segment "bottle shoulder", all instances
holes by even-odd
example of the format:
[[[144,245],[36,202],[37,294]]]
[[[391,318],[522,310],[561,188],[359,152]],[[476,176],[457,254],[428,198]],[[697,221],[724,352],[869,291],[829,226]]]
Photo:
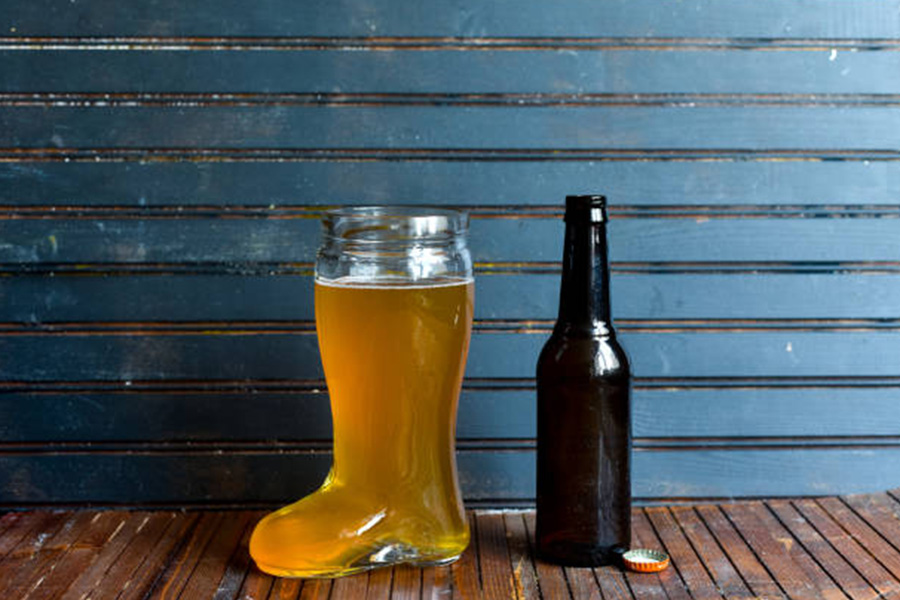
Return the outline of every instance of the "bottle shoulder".
[[[614,334],[606,335],[573,335],[554,332],[544,345],[537,364],[537,379],[580,377],[612,379],[628,378],[630,374],[630,365],[627,353]]]

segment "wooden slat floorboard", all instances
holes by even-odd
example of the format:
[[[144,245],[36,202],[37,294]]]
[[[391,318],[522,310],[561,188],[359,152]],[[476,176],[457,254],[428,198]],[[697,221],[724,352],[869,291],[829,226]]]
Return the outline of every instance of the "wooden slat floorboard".
[[[303,582],[302,588],[299,596],[300,600],[326,600],[329,598],[333,582],[329,580],[309,580]]]
[[[773,534],[754,512],[750,504],[722,505],[725,513],[788,596],[800,600],[821,600],[820,592],[801,567],[791,556],[787,548],[787,540],[776,538]]]
[[[251,567],[238,593],[235,597],[244,600],[266,600],[268,597],[274,582],[272,578]]]
[[[513,573],[511,569],[511,563],[503,514],[485,513],[476,516],[477,527],[479,563],[481,574],[482,585],[486,598],[515,598]]]
[[[801,568],[818,591],[818,597],[830,600],[848,600],[847,596],[837,583],[830,573],[827,573],[793,536],[779,523],[762,503],[752,504],[751,509],[776,540],[783,546],[787,553]]]
[[[592,570],[588,568],[565,567],[564,571],[572,597],[581,598],[592,600],[602,600],[601,592]]]
[[[105,512],[103,513],[86,513],[89,518],[86,528],[79,532],[80,536],[75,542],[52,566],[43,579],[36,583],[32,589],[24,591],[23,598],[34,599],[55,599],[60,597],[82,574],[86,572],[99,555],[104,546],[120,528],[124,519],[122,513]]]
[[[612,569],[602,568],[594,570],[596,578],[602,593],[604,600],[632,600],[633,597],[623,574],[619,571]]]
[[[196,526],[179,551],[168,565],[148,597],[156,600],[173,600],[180,597],[211,539],[220,528],[225,517],[224,513],[209,513],[201,516]]]
[[[137,512],[128,514],[122,514],[115,527],[98,549],[96,557],[84,571],[79,574],[60,596],[61,600],[81,600],[89,596],[96,590],[102,589],[102,584],[107,581],[107,576],[115,563],[136,537],[143,522],[148,514]]]
[[[390,598],[392,579],[392,570],[385,569],[374,571],[368,574],[368,583],[367,592],[365,596],[366,600],[386,600]]]
[[[826,521],[827,517],[818,514],[811,520],[804,517],[787,501],[773,501],[768,503],[769,507],[791,534],[838,583],[847,595],[855,600],[874,597],[878,595],[860,573],[869,572],[869,581],[876,582],[884,579],[881,573],[871,574],[874,564],[865,560],[849,563],[846,557],[859,555],[858,547],[849,546],[856,543],[835,529],[834,524]],[[819,532],[813,522],[819,523]],[[879,588],[878,593],[888,590]],[[825,538],[820,531],[828,535]]]
[[[369,573],[364,573],[342,578],[335,581],[332,588],[332,596],[337,597],[356,598],[363,599],[367,597],[367,592],[369,577]],[[430,599],[432,596],[423,593],[423,599]]]
[[[539,593],[542,598],[563,598],[569,596],[568,587],[566,583],[564,571],[562,567],[537,560],[535,560],[535,569],[537,576]],[[524,517],[527,535],[527,539],[534,540],[536,525],[535,515],[532,513],[526,513]],[[534,548],[532,544],[532,557],[534,557]]]
[[[692,507],[673,507],[672,512],[680,527],[696,552],[705,567],[713,579],[718,590],[728,599],[753,598],[752,594],[730,560],[724,553],[715,539]]]
[[[0,569],[0,597],[5,597],[19,590],[31,591],[39,584],[47,571],[76,539],[79,532],[82,531],[86,515],[70,515],[61,524],[58,520],[52,523],[48,527],[23,554],[16,555],[15,550],[7,556],[4,568]],[[55,530],[52,535],[46,532]]]
[[[894,540],[893,544],[889,543],[880,532],[871,527],[844,503],[839,498],[824,498],[817,501],[841,526],[845,531],[859,541],[879,563],[889,570],[893,578],[900,578],[900,553],[897,549],[899,540]]]
[[[303,583],[302,581],[290,579],[280,579],[275,581],[268,595],[269,600],[296,600],[299,596]]]
[[[524,518],[521,513],[513,512],[504,515],[505,528],[507,532],[508,546],[518,600],[535,600],[540,598],[538,583]]]
[[[698,600],[715,600],[721,597],[710,577],[707,569],[690,544],[679,526],[666,507],[656,507],[645,510],[649,520],[669,555],[677,565],[686,587],[692,596]]]
[[[94,589],[90,594],[91,600],[117,600],[123,590],[127,591],[132,584],[140,586],[140,577],[135,578],[136,573],[147,558],[148,550],[154,548],[162,539],[166,531],[175,519],[175,515],[171,513],[159,513],[146,515],[140,522],[135,535],[127,546],[104,576],[104,584],[100,587]]]
[[[421,592],[421,569],[415,568],[406,565],[402,565],[393,568],[391,600],[419,600]]]
[[[776,583],[771,574],[762,563],[746,541],[725,516],[718,506],[701,506],[696,509],[702,519],[737,569],[746,584],[756,596],[764,598],[779,598],[784,597],[781,587]]]
[[[449,567],[428,567],[423,570],[422,577],[422,600],[450,600],[453,596],[452,590],[451,573]],[[338,590],[335,588],[334,593],[335,597],[343,597],[337,594]],[[348,594],[344,597],[362,597]],[[340,582],[334,582],[336,586]]]
[[[712,505],[635,508],[633,515],[633,545],[663,549],[671,555],[673,566],[658,575],[623,572],[617,567],[581,568],[561,567],[535,559],[533,543],[535,516],[533,511],[472,511],[469,515],[473,543],[452,566],[419,568],[398,566],[334,580],[274,578],[258,571],[247,554],[252,526],[264,513],[247,511],[22,511],[0,516],[0,596],[5,600],[115,599],[120,600],[331,600],[354,599],[391,600],[530,600],[583,599],[587,600],[818,599],[848,599],[900,598],[900,503],[897,492],[842,497],[759,500]]]
[[[666,570],[657,575],[648,577],[642,574],[628,573],[627,576],[631,584],[635,597],[640,600],[644,598],[653,599],[658,598],[662,599],[683,600],[690,598],[681,573],[681,567],[677,566]],[[635,547],[656,548],[661,549],[664,547],[643,510],[633,515],[632,544]]]

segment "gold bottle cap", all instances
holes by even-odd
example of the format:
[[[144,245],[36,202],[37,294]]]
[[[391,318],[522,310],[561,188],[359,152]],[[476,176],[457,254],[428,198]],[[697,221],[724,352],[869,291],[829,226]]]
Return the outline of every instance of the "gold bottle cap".
[[[622,559],[624,564],[627,569],[632,571],[649,573],[661,571],[668,567],[670,560],[669,556],[663,551],[642,548],[629,550],[622,555]]]

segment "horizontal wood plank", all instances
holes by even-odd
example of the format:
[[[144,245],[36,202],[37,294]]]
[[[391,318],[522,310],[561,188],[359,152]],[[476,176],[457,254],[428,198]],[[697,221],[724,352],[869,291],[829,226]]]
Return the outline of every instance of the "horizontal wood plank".
[[[482,36],[488,33],[503,36],[704,36],[714,32],[720,36],[746,37],[887,38],[900,36],[895,0],[859,0],[849,3],[838,0],[821,0],[812,6],[802,0],[762,0],[749,5],[740,1],[693,0],[660,4],[651,0],[616,0],[599,4],[586,0],[575,0],[565,3],[566,10],[541,10],[545,5],[505,0],[486,6],[476,0],[461,0],[428,9],[404,10],[393,0],[374,1],[363,12],[353,0],[308,3],[300,6],[286,0],[266,0],[249,7],[238,0],[185,4],[169,0],[148,5],[109,10],[89,4],[60,5],[50,0],[24,1],[13,2],[6,10],[6,21],[16,26],[13,35],[142,35],[284,36],[289,35],[333,36]]]
[[[900,107],[817,108],[787,107],[537,107],[526,110],[510,107],[305,107],[217,107],[73,108],[18,107],[0,109],[0,146],[31,148],[83,148],[290,149],[347,149],[376,148],[390,150],[487,149],[548,149],[709,150],[888,150],[900,147]]]
[[[290,502],[314,490],[323,481],[332,460],[328,452],[291,452],[279,451],[225,452],[212,450],[199,452],[62,452],[0,454],[0,505],[11,506],[64,504],[137,505],[146,506],[217,505],[268,506]],[[869,492],[890,486],[900,475],[900,447],[862,450],[800,449],[635,451],[633,458],[632,490],[636,500],[815,495],[848,491]],[[460,450],[458,456],[461,489],[466,500],[496,506],[534,502],[534,450]]]
[[[0,436],[8,450],[22,444],[64,444],[78,447],[83,444],[206,443],[218,444],[327,442],[332,435],[329,399],[324,390],[261,391],[250,388],[242,392],[209,389],[205,391],[133,391],[7,392],[0,395]],[[647,389],[639,386],[633,391],[632,424],[636,446],[716,445],[738,447],[749,445],[865,446],[897,444],[900,419],[895,410],[897,393],[895,385],[880,388],[825,386],[803,389],[761,387],[739,389]],[[510,440],[518,444],[529,443],[536,435],[535,389],[527,387],[520,389],[464,389],[460,399],[457,434],[459,440]]]
[[[71,52],[63,50],[21,51],[0,49],[4,69],[0,76],[0,93],[31,93],[35,95],[7,99],[0,95],[0,103],[64,105],[68,99],[58,94],[77,93],[69,102],[96,106],[173,104],[186,105],[248,104],[387,103],[522,103],[523,110],[534,104],[611,102],[620,104],[663,103],[770,103],[897,102],[896,98],[874,98],[869,95],[900,93],[900,83],[888,74],[900,72],[900,53],[839,48],[834,56],[827,42],[812,50],[770,51],[772,42],[760,40],[755,47],[763,52],[736,52],[718,49],[631,49],[627,47],[561,53],[560,49],[489,50],[483,42],[473,43],[469,51],[433,49],[422,51],[391,47],[388,51],[348,49],[254,52],[158,50],[114,50],[82,53],[77,74],[71,71]],[[155,98],[153,94],[206,94],[198,98]],[[858,98],[815,98],[827,94],[864,94]],[[774,98],[740,97],[741,94],[784,94]],[[526,98],[490,97],[496,94],[528,94]],[[402,94],[434,94],[438,96],[404,99]],[[738,97],[702,98],[704,94],[738,95]],[[582,94],[612,94],[612,98],[590,98]],[[137,70],[146,74],[138,80],[133,76]],[[364,94],[357,101],[351,94]],[[282,98],[267,94],[288,94]],[[324,96],[298,96],[320,93]]]
[[[0,377],[11,382],[96,381],[228,380],[275,380],[322,379],[316,337],[311,333],[254,332],[245,330],[196,331],[192,333],[177,331],[150,333],[127,329],[115,334],[110,332],[52,336],[25,334],[0,337],[0,351],[6,358],[0,365]],[[632,361],[632,374],[643,378],[816,377],[892,377],[897,374],[891,357],[900,352],[900,332],[893,330],[874,332],[851,331],[838,333],[817,331],[626,333],[621,336]],[[471,378],[533,378],[536,358],[548,336],[543,333],[474,333],[465,374]]]
[[[897,206],[897,199],[892,190],[900,189],[900,161],[857,161],[815,158],[780,161],[723,158],[719,160],[666,159],[557,161],[550,157],[543,160],[444,161],[430,160],[335,161],[326,159],[302,162],[215,162],[201,158],[188,162],[147,162],[143,156],[127,162],[63,162],[64,156],[53,162],[34,162],[25,157],[0,164],[0,204],[12,206],[46,205],[49,201],[59,206],[256,206],[425,203],[442,202],[464,206],[547,205],[562,207],[565,195],[578,192],[602,192],[608,196],[613,216],[619,206],[723,205],[728,206],[757,205],[764,207],[795,205]]]
[[[635,435],[651,438],[762,438],[783,438],[782,443],[801,442],[804,436],[811,438],[808,443],[832,443],[840,443],[840,437],[869,436],[867,443],[871,443],[881,436],[892,438],[900,428],[900,419],[895,420],[890,406],[896,402],[897,390],[891,387],[875,388],[830,387],[824,385],[817,388],[797,389],[762,388],[701,390],[697,389],[667,390],[636,390],[633,402],[633,426]]]
[[[131,263],[218,264],[289,263],[306,263],[311,268],[321,237],[319,219],[302,214],[296,218],[233,218],[224,213],[218,217],[196,217],[63,219],[46,218],[0,220],[0,263],[26,264]],[[614,263],[747,262],[846,263],[869,261],[895,261],[899,247],[900,219],[874,218],[793,218],[711,219],[698,215],[693,218],[612,219],[608,225],[609,259]],[[548,262],[559,265],[565,225],[559,217],[547,218],[472,218],[469,244],[476,266],[509,268],[495,263],[514,263]]]
[[[234,322],[236,327],[262,323],[311,321],[314,317],[312,275],[214,275],[199,273],[160,275],[109,273],[80,277],[77,272],[0,277],[0,324],[22,323],[22,329],[59,324],[121,323]],[[893,302],[900,294],[900,273],[875,275],[843,266],[839,273],[754,273],[754,264],[730,274],[697,274],[673,272],[660,274],[621,272],[615,263],[611,286],[613,316],[621,331],[653,325],[655,321],[677,327],[679,320],[708,320],[707,326],[732,327],[873,327],[891,324],[897,316]],[[559,294],[559,273],[476,273],[475,319],[481,320],[556,320]],[[788,322],[764,322],[782,319]]]
[[[631,357],[632,373],[640,377],[732,377],[748,376],[799,377],[825,375],[843,377],[892,376],[896,374],[895,364],[881,359],[897,352],[896,345],[900,339],[895,333],[886,331],[875,334],[860,332],[833,333],[787,331],[758,333],[624,333],[621,338]],[[533,334],[498,334],[474,335],[470,352],[467,376],[472,377],[532,377],[533,362],[545,340],[545,336]],[[494,358],[490,366],[481,358],[488,355]]]
[[[669,452],[636,452],[634,456],[634,474],[643,473],[633,485],[636,496],[649,498],[658,497],[678,498],[705,497],[748,497],[818,495],[854,490],[846,493],[871,492],[890,486],[900,474],[892,472],[894,462],[900,458],[900,449],[809,449],[789,449],[673,451]],[[646,481],[644,485],[638,485],[637,481]]]

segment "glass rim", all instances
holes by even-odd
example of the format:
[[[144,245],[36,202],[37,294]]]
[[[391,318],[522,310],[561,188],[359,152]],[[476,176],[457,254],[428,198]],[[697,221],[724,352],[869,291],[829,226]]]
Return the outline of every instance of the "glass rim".
[[[364,234],[372,234],[381,231],[410,239],[440,238],[465,234],[468,229],[468,213],[458,209],[441,206],[417,205],[367,205],[363,206],[347,206],[326,210],[321,217],[325,235],[332,238],[374,243],[381,241],[376,234],[375,239]]]

